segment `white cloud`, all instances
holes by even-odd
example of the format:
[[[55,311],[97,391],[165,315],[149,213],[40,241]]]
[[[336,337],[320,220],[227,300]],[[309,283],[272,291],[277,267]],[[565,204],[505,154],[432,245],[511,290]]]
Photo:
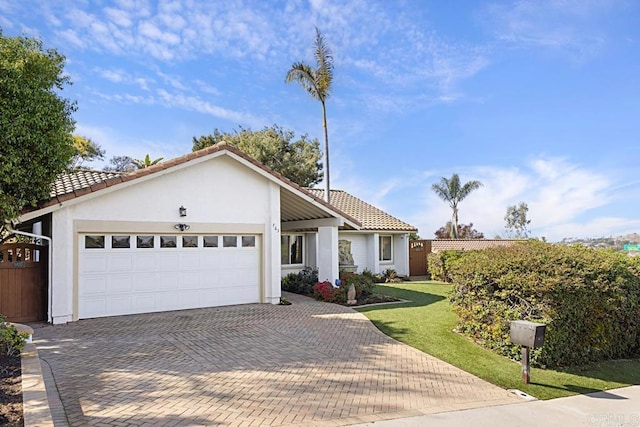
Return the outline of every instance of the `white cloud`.
[[[600,30],[598,20],[609,11],[614,2],[605,0],[600,1],[562,0],[544,1],[522,0],[517,2],[507,3],[495,3],[488,6],[485,13],[486,26],[500,39],[517,46],[528,47],[540,47],[550,49],[556,49],[569,53],[572,57],[580,59],[591,56],[600,51],[605,46],[605,39]]]
[[[635,187],[619,187],[614,177],[603,172],[574,164],[563,158],[536,158],[522,167],[491,167],[487,166],[466,168],[458,170],[462,183],[473,179],[481,181],[484,185],[461,202],[459,215],[460,223],[473,223],[475,228],[490,238],[498,234],[504,235],[504,216],[508,206],[523,202],[528,203],[533,235],[556,241],[566,237],[594,237],[624,233],[639,228],[640,219],[608,215],[606,208],[624,200],[636,191]],[[432,184],[438,182],[441,176],[451,176],[452,170],[442,171],[429,171],[422,174],[405,174],[401,182],[388,177],[382,185],[394,183],[393,192],[401,194],[405,204],[410,207],[410,211],[400,215],[402,219],[419,227],[421,236],[428,238],[451,218],[451,211],[447,203],[438,198],[431,188]],[[380,192],[381,204],[393,205],[388,202],[393,191]],[[369,188],[380,188],[380,185],[369,184]]]

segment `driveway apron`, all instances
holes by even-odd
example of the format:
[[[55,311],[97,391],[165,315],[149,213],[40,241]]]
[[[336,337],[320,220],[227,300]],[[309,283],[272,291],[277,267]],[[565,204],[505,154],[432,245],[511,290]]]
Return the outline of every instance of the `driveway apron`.
[[[520,402],[514,395],[448,364],[385,336],[362,315],[349,308],[291,294],[286,296],[294,303],[289,306],[257,304],[84,320],[66,325],[38,327],[34,337],[44,368],[52,373],[46,388],[57,390],[63,410],[55,425],[139,426],[152,425],[174,426],[189,425],[223,426],[345,425],[461,409]]]

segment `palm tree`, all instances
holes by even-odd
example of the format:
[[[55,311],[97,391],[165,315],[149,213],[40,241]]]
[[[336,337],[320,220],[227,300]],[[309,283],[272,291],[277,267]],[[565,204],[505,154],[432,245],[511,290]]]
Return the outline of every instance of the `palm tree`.
[[[163,160],[163,157],[158,158],[152,161],[148,153],[143,160],[137,159],[132,159],[131,162],[137,169],[142,169],[155,165],[159,163]]]
[[[452,217],[451,238],[458,238],[458,204],[473,191],[477,189],[483,185],[480,181],[474,180],[461,185],[459,175],[454,173],[450,179],[442,177],[440,183],[434,184],[432,186],[433,191],[452,208]]]
[[[295,62],[287,73],[285,80],[286,84],[296,81],[315,99],[320,101],[322,108],[325,145],[324,149],[325,153],[324,161],[325,177],[325,200],[329,203],[330,193],[329,148],[326,112],[326,107],[325,103],[330,94],[333,78],[333,58],[331,50],[327,45],[324,38],[316,26],[316,37],[314,45],[315,49],[316,69],[303,62]]]

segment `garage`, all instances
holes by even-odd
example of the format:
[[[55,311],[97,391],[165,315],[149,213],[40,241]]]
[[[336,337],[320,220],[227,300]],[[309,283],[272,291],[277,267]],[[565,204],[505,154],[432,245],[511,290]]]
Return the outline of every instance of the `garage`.
[[[101,233],[99,234],[78,234],[78,319],[110,316],[261,302],[260,281],[260,236],[236,234],[161,234]]]

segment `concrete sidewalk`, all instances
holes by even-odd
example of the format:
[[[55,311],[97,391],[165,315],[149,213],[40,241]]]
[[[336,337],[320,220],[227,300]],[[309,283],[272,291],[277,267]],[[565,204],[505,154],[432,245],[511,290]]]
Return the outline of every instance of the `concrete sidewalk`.
[[[520,426],[525,427],[552,426],[621,427],[640,427],[640,385],[617,389],[545,401],[535,401],[434,414],[372,423],[358,424],[357,426],[393,427],[434,426],[442,427],[471,425],[475,427],[483,427]]]

